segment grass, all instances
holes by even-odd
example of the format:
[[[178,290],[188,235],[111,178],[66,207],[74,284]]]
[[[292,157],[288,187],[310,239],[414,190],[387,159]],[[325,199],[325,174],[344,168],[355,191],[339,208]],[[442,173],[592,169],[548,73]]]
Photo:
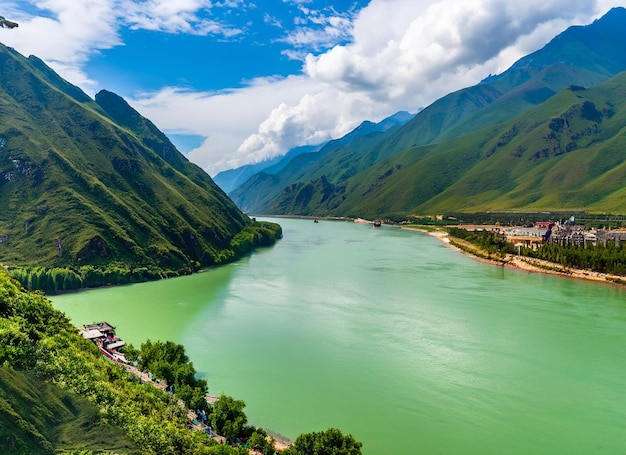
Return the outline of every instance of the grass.
[[[344,181],[322,183],[321,178],[292,186],[280,196],[272,207],[277,213],[360,216],[371,219],[415,213],[431,214],[457,212],[466,213],[510,210],[543,211],[577,211],[626,213],[626,203],[623,197],[623,185],[626,160],[624,136],[626,120],[626,95],[626,74],[622,74],[596,87],[583,90],[563,90],[538,106],[507,122],[476,131],[456,139],[427,146],[412,148],[377,163],[357,173]],[[331,208],[328,201],[335,203]]]
[[[136,266],[155,266],[167,269],[188,268],[190,264],[211,265],[228,256],[229,245],[234,236],[252,223],[222,192],[202,169],[189,162],[151,122],[140,115],[117,95],[103,91],[93,100],[63,80],[38,59],[24,57],[0,44],[0,226],[0,235],[7,235],[10,241],[0,244],[0,263],[12,266],[34,265],[52,267],[77,266],[86,264],[105,265],[114,262],[122,262]],[[107,246],[105,255],[84,254],[95,238],[102,238]],[[151,255],[152,245],[159,245],[163,255]],[[63,243],[62,255],[57,248],[57,238]]]
[[[101,421],[96,407],[87,400],[57,386],[44,381],[31,373],[17,371],[4,367],[0,367],[0,452],[29,455],[59,453],[83,450],[89,450],[99,453],[137,454],[141,453],[130,439],[120,430]]]

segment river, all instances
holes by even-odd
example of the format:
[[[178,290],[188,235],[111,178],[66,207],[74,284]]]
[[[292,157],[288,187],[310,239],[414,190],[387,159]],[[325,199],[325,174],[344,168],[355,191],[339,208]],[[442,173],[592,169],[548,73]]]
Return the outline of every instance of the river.
[[[68,314],[76,325],[105,320],[117,326],[119,336],[136,345],[147,339],[171,340],[185,345],[197,371],[208,380],[210,394],[225,393],[245,401],[249,422],[293,438],[301,433],[337,427],[364,443],[363,454],[626,454],[626,293],[612,286],[487,265],[453,251],[431,237],[414,231],[343,222],[279,219],[285,236],[275,246],[258,251],[243,260],[194,275],[161,281],[87,291],[51,297],[54,305]]]

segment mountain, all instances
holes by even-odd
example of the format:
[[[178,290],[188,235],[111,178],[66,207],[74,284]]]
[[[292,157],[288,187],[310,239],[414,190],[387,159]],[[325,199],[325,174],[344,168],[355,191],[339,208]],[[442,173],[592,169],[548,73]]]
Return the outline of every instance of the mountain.
[[[255,225],[217,186],[203,170],[188,161],[156,127],[132,108],[121,97],[103,90],[93,99],[60,77],[36,57],[25,58],[14,50],[0,44],[0,263],[13,266],[36,265],[50,267],[121,264],[132,267],[152,267],[164,270],[189,270],[201,265],[215,264],[234,256],[231,242],[239,234]]]
[[[271,174],[280,171],[285,165],[289,161],[295,157],[303,153],[307,153],[319,150],[320,146],[300,146],[292,149],[286,154],[282,156],[278,156],[258,163],[245,165],[237,168],[220,172],[213,177],[214,182],[225,192],[229,193],[247,181],[251,177],[256,174],[263,171]]]
[[[578,86],[570,86],[535,108],[509,121],[468,134],[462,137],[430,145],[414,147],[374,165],[337,185],[322,177],[305,183],[294,184],[283,192],[270,209],[275,213],[326,214],[375,218],[406,217],[411,215],[459,212],[464,213],[513,210],[540,211],[558,210],[603,213],[625,213],[624,184],[626,177],[626,73],[622,73],[602,84],[588,89]]]
[[[237,188],[242,185],[254,175],[262,172],[271,175],[275,174],[287,166],[289,162],[301,154],[318,152],[327,143],[323,143],[318,145],[300,146],[292,149],[284,155],[255,164],[245,165],[238,168],[220,172],[214,177],[214,181],[227,193],[230,193]],[[396,126],[404,124],[414,116],[406,111],[400,111],[393,115],[384,119],[377,123],[365,121],[352,131],[339,139],[339,143],[346,144],[356,137],[368,134],[374,132],[384,132]]]
[[[312,169],[318,161],[322,161],[327,155],[335,153],[339,150],[347,150],[354,153],[359,153],[365,143],[370,145],[381,141],[412,119],[414,115],[404,111],[401,111],[376,123],[365,121],[353,130],[342,137],[328,142],[318,149],[305,153],[299,153],[294,156],[287,155],[277,164],[253,175],[242,185],[228,195],[245,211],[255,212],[260,207],[264,207],[271,203],[292,180],[297,179],[308,169]],[[340,172],[350,172],[349,168],[341,163],[335,169]]]
[[[388,163],[396,161],[396,155],[407,153],[428,153],[432,150],[441,150],[438,145],[459,139],[462,144],[468,136],[480,135],[495,125],[501,125],[539,106],[569,86],[591,87],[606,81],[620,72],[626,70],[626,57],[622,50],[626,45],[626,8],[615,8],[590,25],[571,27],[556,37],[540,50],[521,59],[501,75],[488,77],[476,85],[447,95],[421,111],[409,122],[385,135],[359,144],[358,148],[339,147],[295,173],[286,169],[273,176],[252,180],[230,194],[234,201],[251,213],[338,215],[347,215],[348,206],[343,201],[350,199],[361,200],[350,205],[350,212],[362,216],[366,213],[381,215],[391,208],[370,197],[370,191],[398,169],[392,168],[380,169]],[[417,174],[414,179],[407,178],[406,185],[396,196],[395,205],[403,204],[403,211],[412,209],[409,203],[402,204],[403,198],[418,192],[420,171],[416,169]],[[428,176],[437,192],[444,190],[453,170],[441,165]],[[271,191],[273,198],[260,198],[254,195],[261,191]],[[356,179],[367,183],[367,189],[355,184]],[[516,209],[516,205],[508,205],[503,208]]]

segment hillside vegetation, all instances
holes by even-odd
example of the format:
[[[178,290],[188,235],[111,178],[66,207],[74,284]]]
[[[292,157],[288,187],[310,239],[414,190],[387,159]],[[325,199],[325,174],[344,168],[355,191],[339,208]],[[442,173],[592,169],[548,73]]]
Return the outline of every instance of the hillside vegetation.
[[[200,267],[222,263],[251,250],[259,240],[266,245],[280,236],[280,228],[256,223],[240,211],[203,170],[188,161],[154,125],[134,110],[121,97],[103,90],[93,99],[61,78],[36,57],[25,58],[13,50],[0,45],[0,263],[14,267],[30,266],[71,268],[83,279],[80,267],[89,266],[110,271],[114,267],[128,279],[148,279],[168,274],[186,273]],[[251,242],[247,245],[242,244],[243,238]]]
[[[117,453],[132,454],[141,454],[134,442],[119,429],[100,420],[96,406],[87,400],[54,384],[49,383],[32,372],[20,372],[7,367],[0,367],[0,452],[4,454],[23,454],[28,455],[70,452],[82,450],[100,451],[105,450]]]
[[[145,453],[208,453],[195,450],[202,435],[193,434],[185,429],[186,417],[175,398],[153,387],[140,384],[116,365],[104,359],[94,344],[82,338],[64,315],[55,309],[43,295],[26,292],[0,270],[0,379],[5,386],[0,395],[0,447],[2,453],[47,454],[77,450],[89,450],[99,453],[114,452],[122,454]]]

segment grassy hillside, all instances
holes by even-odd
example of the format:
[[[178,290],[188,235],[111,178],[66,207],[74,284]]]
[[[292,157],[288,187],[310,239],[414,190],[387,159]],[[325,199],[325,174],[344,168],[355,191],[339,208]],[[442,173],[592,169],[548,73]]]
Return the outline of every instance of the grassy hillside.
[[[564,210],[615,213],[626,213],[626,203],[624,186],[626,167],[626,77],[624,73],[594,88],[570,87],[532,110],[508,122],[472,133],[460,138],[424,147],[415,147],[383,161],[348,179],[341,186],[320,178],[308,183],[290,186],[272,209],[289,213],[325,214],[382,217],[396,215],[513,210]]]
[[[0,262],[12,266],[79,267],[85,265],[106,266],[118,264],[133,268],[184,271],[229,260],[236,254],[231,244],[236,235],[256,226],[215,184],[203,170],[188,161],[154,125],[134,110],[119,96],[102,90],[93,100],[77,88],[63,80],[36,57],[26,58],[0,44],[0,239]]]
[[[0,448],[2,453],[47,454],[78,450],[90,450],[96,453],[209,453],[197,449],[206,445],[206,439],[185,430],[185,414],[174,397],[148,385],[142,385],[131,375],[126,373],[118,366],[104,359],[94,344],[82,338],[64,315],[53,308],[44,295],[27,293],[1,269],[0,272],[0,382],[3,386],[0,390]]]
[[[446,209],[450,207],[464,207],[470,211],[518,208],[534,210],[542,210],[558,208],[568,210],[585,210],[593,212],[624,213],[626,205],[622,198],[626,153],[624,137],[626,116],[626,106],[624,102],[626,91],[626,75],[623,74],[600,86],[586,90],[571,89],[564,91],[530,113],[483,135],[482,139],[490,138],[484,145],[473,142],[461,149],[469,150],[472,146],[481,151],[476,162],[463,176],[435,197],[417,206],[414,210]]]
[[[89,450],[96,453],[138,454],[142,453],[124,432],[100,419],[95,405],[84,398],[36,376],[33,372],[23,372],[0,366],[0,453],[31,455],[59,453],[71,453],[75,451]]]

